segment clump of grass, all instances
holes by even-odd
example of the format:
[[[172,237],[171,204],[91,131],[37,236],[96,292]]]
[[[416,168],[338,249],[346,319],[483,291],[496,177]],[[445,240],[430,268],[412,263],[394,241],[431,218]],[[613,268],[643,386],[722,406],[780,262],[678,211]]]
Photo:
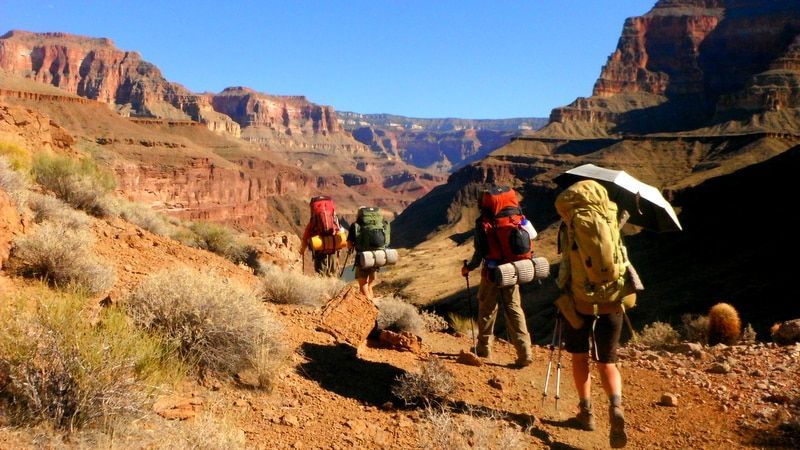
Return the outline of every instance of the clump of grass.
[[[99,294],[111,288],[115,281],[114,270],[103,260],[91,252],[94,240],[90,233],[84,230],[74,230],[62,223],[46,222],[39,225],[33,233],[16,237],[13,242],[11,266],[19,273],[24,276],[43,279],[60,288],[78,288],[90,294]]]
[[[31,153],[21,146],[14,143],[6,142],[0,142],[0,157],[6,160],[11,168],[16,171],[23,172],[27,172],[31,166]]]
[[[378,309],[377,326],[378,330],[389,330],[399,332],[405,331],[420,336],[425,328],[425,324],[422,317],[416,307],[393,296],[388,296],[376,301],[376,305]]]
[[[662,322],[654,322],[647,325],[646,324],[643,330],[639,335],[639,343],[651,348],[663,348],[678,343],[679,339],[679,335],[670,324]]]
[[[224,374],[234,374],[243,370],[254,369],[258,371],[263,387],[269,387],[276,368],[272,364],[284,358],[285,350],[281,343],[282,328],[277,320],[269,314],[255,295],[244,287],[217,276],[185,268],[162,271],[149,277],[134,290],[127,299],[128,310],[135,323],[141,328],[157,335],[177,350],[187,363],[198,368]]]
[[[703,315],[684,314],[681,318],[684,334],[687,341],[691,342],[706,343],[708,336],[708,317]]]
[[[746,344],[750,344],[755,343],[757,339],[757,335],[751,324],[748,323],[746,327],[743,331],[741,335],[741,342]]]
[[[257,271],[261,270],[261,265],[257,255],[257,250],[238,236],[234,231],[223,225],[199,221],[189,223],[185,229],[176,230],[171,234],[172,238],[189,246],[210,251],[224,257],[237,264],[243,264]]]
[[[432,311],[423,311],[419,314],[421,314],[426,329],[431,332],[443,332],[450,328],[450,324],[441,316]]]
[[[420,404],[426,407],[443,404],[456,388],[455,377],[439,359],[433,358],[423,364],[419,373],[405,373],[397,377],[396,381],[392,388],[392,393],[409,405],[416,405]]]
[[[89,220],[88,216],[84,213],[73,208],[57,198],[50,195],[41,194],[36,192],[29,192],[27,200],[27,204],[33,213],[33,221],[36,223],[42,223],[48,221],[61,224],[72,229],[79,229],[84,227],[88,224]]]
[[[468,411],[458,415],[441,408],[429,408],[425,410],[424,420],[416,426],[421,448],[428,449],[443,449],[466,450],[471,448],[510,450],[526,447],[526,433],[522,430],[508,424],[500,415],[480,415],[472,411]]]
[[[337,278],[333,278],[314,276],[309,276],[295,272],[284,271],[274,265],[265,265],[262,269],[260,288],[262,295],[265,300],[273,303],[318,306],[335,296],[346,284]]]
[[[134,202],[121,198],[115,198],[110,204],[110,210],[111,214],[129,222],[155,234],[165,236],[170,236],[176,232],[175,227],[166,216],[140,203]]]
[[[106,196],[116,185],[115,178],[111,173],[101,169],[93,160],[89,159],[76,160],[72,158],[49,154],[38,154],[33,162],[32,173],[36,182],[44,188],[75,208],[83,210],[90,214],[101,217],[110,214]]]
[[[478,327],[475,319],[457,314],[452,312],[448,314],[448,321],[453,329],[457,332],[465,335],[471,339],[477,337]]]
[[[42,294],[37,295],[38,304],[31,308],[28,300],[3,303],[12,307],[6,309],[0,318],[4,332],[0,336],[0,366],[5,376],[0,394],[8,416],[17,425],[29,425],[45,422],[57,429],[71,430],[91,424],[107,424],[117,419],[141,412],[147,396],[148,386],[155,386],[179,376],[179,366],[169,359],[169,352],[158,340],[138,331],[129,324],[122,312],[114,308],[102,311],[98,325],[92,325],[81,308],[88,300],[76,294],[54,294],[42,288]]]

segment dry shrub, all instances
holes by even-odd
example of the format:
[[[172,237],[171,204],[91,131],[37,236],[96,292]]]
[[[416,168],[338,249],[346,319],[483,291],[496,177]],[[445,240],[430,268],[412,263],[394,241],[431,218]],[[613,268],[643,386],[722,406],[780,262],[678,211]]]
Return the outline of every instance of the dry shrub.
[[[55,197],[34,192],[30,192],[27,199],[27,204],[33,213],[33,220],[36,224],[48,221],[58,223],[72,229],[79,229],[84,227],[88,224],[89,220],[88,216],[81,211],[76,210],[64,202]]]
[[[237,264],[244,264],[257,271],[261,271],[261,265],[257,258],[257,250],[243,239],[235,232],[226,226],[207,222],[198,221],[189,223],[185,228],[176,230],[171,233],[171,237],[185,245],[210,251],[224,257]]]
[[[16,271],[24,276],[40,278],[62,288],[77,288],[92,294],[102,293],[113,286],[115,279],[114,270],[103,260],[90,251],[95,241],[89,232],[82,230],[74,230],[61,223],[46,222],[39,225],[33,233],[15,238],[10,264]]]
[[[337,278],[314,276],[309,276],[295,272],[285,271],[274,265],[264,265],[262,271],[260,289],[262,297],[267,301],[274,303],[317,306],[321,305],[334,296],[344,287],[345,283]]]
[[[392,387],[392,393],[409,405],[421,404],[426,407],[443,404],[449,395],[453,393],[457,387],[454,375],[439,359],[433,358],[423,363],[420,373],[405,373],[397,377],[396,382]]]
[[[138,331],[129,324],[123,313],[116,309],[104,310],[97,325],[92,326],[82,309],[87,300],[81,296],[44,293],[34,308],[27,307],[28,299],[13,304],[2,317],[4,333],[0,334],[0,362],[6,375],[0,396],[6,403],[6,411],[13,422],[20,425],[46,422],[58,429],[74,429],[90,424],[108,424],[119,418],[142,411],[147,395],[146,386],[156,386],[179,372],[169,357],[169,353],[159,341]]]
[[[428,408],[425,413],[425,420],[416,425],[421,448],[434,450],[443,449],[464,450],[476,448],[481,449],[488,449],[511,450],[526,447],[529,434],[505,422],[502,417],[495,415],[481,416],[471,411],[457,415],[440,408]]]
[[[377,325],[378,330],[389,330],[399,332],[405,331],[420,336],[425,328],[425,324],[422,317],[416,307],[408,303],[393,296],[387,296],[375,301],[378,310]]]
[[[708,344],[713,346],[719,343],[727,345],[733,345],[739,340],[741,332],[741,322],[737,311],[732,305],[725,303],[719,303],[711,307],[709,312],[708,337]]]
[[[750,344],[755,343],[757,339],[757,335],[751,324],[748,323],[745,329],[741,335],[741,342],[746,344]]]
[[[654,322],[645,326],[639,337],[639,343],[651,348],[663,348],[678,343],[679,339],[679,334],[670,324],[662,322]]]
[[[284,359],[285,350],[281,343],[282,328],[277,320],[268,313],[254,293],[237,284],[212,274],[203,273],[186,268],[160,271],[146,279],[127,298],[128,311],[138,326],[161,337],[178,351],[187,362],[203,370],[232,374],[242,370],[255,369],[264,377],[264,387],[269,386],[274,370],[267,364]]]
[[[109,215],[109,207],[106,196],[116,185],[115,177],[110,173],[99,168],[93,160],[89,159],[76,160],[66,157],[49,154],[38,154],[34,160],[32,170],[35,181],[44,188],[75,208],[83,210],[90,214],[101,217]]]
[[[426,330],[432,332],[444,332],[450,328],[450,324],[441,316],[432,311],[423,311],[419,314],[421,314]]]
[[[6,157],[0,155],[0,189],[5,190],[14,201],[18,207],[24,204],[27,197],[27,181],[24,175],[16,170]]]
[[[684,314],[681,319],[682,321],[684,334],[687,341],[701,343],[706,343],[708,336],[708,317],[701,315]]]
[[[154,234],[165,236],[172,235],[176,231],[174,226],[170,223],[166,216],[142,204],[121,198],[115,198],[110,204],[110,210],[111,214],[119,217]]]

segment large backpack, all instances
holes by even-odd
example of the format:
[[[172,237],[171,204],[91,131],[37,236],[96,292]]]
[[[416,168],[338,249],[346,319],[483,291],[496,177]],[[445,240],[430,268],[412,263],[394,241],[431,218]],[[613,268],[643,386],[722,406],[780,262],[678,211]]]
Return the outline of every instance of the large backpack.
[[[354,225],[355,238],[354,242],[357,250],[362,251],[375,250],[382,249],[388,246],[390,242],[390,224],[384,220],[383,215],[378,207],[363,207],[358,210],[357,219]]]
[[[481,200],[481,215],[476,222],[476,231],[482,233],[484,238],[482,251],[484,259],[502,264],[531,258],[531,237],[523,227],[524,216],[520,207],[514,190],[506,186],[494,186],[483,193]]]
[[[316,196],[311,199],[310,204],[312,227],[313,234],[321,236],[330,236],[335,234],[339,229],[339,225],[335,213],[335,206],[333,201],[330,197],[324,196]]]
[[[560,194],[554,203],[564,225],[559,237],[559,244],[564,253],[562,257],[562,268],[566,268],[569,273],[559,274],[565,285],[569,283],[570,289],[576,300],[595,305],[619,302],[635,302],[635,298],[626,298],[632,291],[626,287],[625,276],[627,263],[625,251],[621,240],[617,214],[618,210],[617,205],[609,200],[606,188],[592,180],[584,180],[574,184]]]

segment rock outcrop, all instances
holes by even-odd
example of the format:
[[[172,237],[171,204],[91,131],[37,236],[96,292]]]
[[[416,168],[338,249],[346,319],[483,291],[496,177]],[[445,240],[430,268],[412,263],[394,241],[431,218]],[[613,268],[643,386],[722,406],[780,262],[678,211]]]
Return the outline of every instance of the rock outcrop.
[[[19,215],[13,201],[4,190],[0,189],[0,270],[9,257],[12,239],[22,230],[22,226]]]

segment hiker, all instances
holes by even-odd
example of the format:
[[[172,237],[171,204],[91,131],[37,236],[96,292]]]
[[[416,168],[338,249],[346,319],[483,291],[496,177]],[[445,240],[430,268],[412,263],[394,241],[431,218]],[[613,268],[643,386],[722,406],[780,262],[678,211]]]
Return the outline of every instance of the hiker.
[[[348,247],[358,252],[373,251],[387,248],[390,242],[390,224],[384,220],[383,215],[379,208],[362,206],[358,208],[357,219],[350,226],[347,239]],[[373,289],[379,267],[362,268],[359,264],[355,262],[355,277],[358,282],[361,293],[371,300],[375,298]]]
[[[609,200],[606,188],[592,180],[584,180],[572,185],[557,197],[555,205],[562,222],[558,237],[559,250],[562,254],[558,284],[563,293],[555,303],[566,322],[563,327],[565,350],[571,354],[573,378],[579,399],[579,412],[573,420],[582,429],[590,431],[596,429],[591,400],[590,356],[596,361],[603,388],[609,399],[610,444],[612,448],[624,447],[627,442],[622,396],[622,379],[616,363],[625,310],[634,306],[636,297],[629,272],[633,271],[620,237],[619,220],[625,217],[624,213],[618,215],[616,204]]]
[[[498,309],[498,299],[502,308],[511,340],[516,349],[517,357],[514,365],[520,368],[532,364],[531,342],[517,284],[499,288],[492,279],[491,273],[498,265],[531,257],[531,240],[536,237],[536,231],[522,213],[514,190],[506,186],[493,186],[482,193],[480,205],[481,216],[476,220],[473,257],[461,269],[462,276],[468,277],[470,272],[483,263],[478,294],[478,337],[475,351],[479,357],[490,358],[495,325]],[[514,246],[512,236],[522,236],[522,242]]]
[[[310,244],[314,263],[314,269],[317,274],[327,277],[338,277],[338,263],[337,252],[341,245],[337,245],[338,241],[344,246],[343,231],[340,227],[338,219],[335,213],[334,201],[328,196],[317,196],[312,198],[309,203],[311,214],[310,219],[304,231],[300,251],[302,257]]]

